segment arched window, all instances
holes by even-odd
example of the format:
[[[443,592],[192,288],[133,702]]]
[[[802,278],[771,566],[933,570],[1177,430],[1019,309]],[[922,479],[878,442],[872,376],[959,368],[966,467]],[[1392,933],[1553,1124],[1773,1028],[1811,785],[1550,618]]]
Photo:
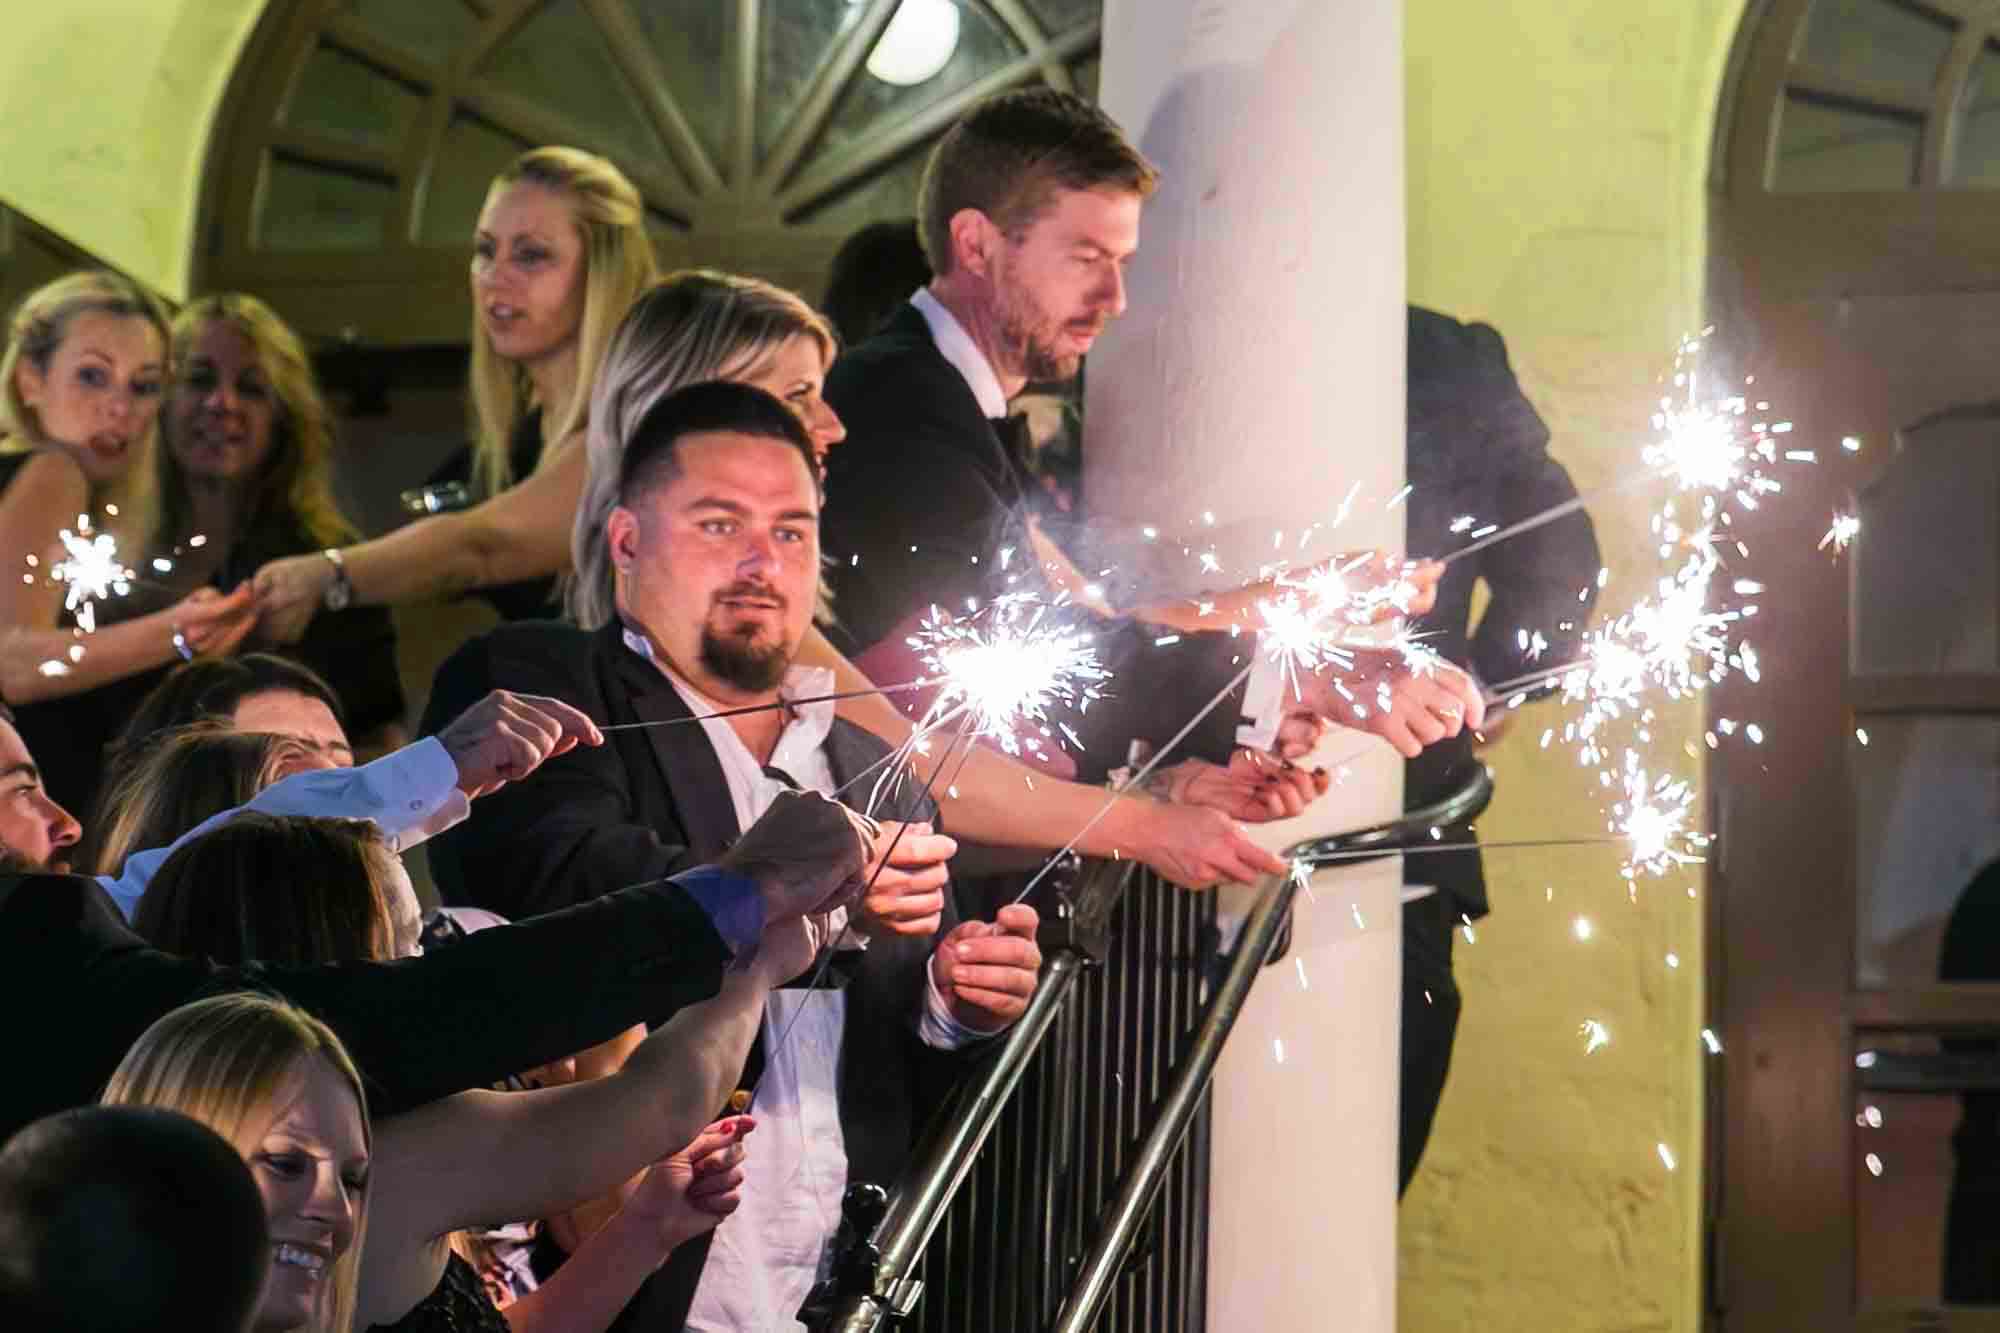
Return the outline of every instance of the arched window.
[[[223,107],[205,181],[197,286],[259,291],[308,334],[397,343],[462,340],[470,318],[463,277],[472,225],[491,175],[524,148],[559,142],[610,156],[644,192],[664,263],[713,265],[758,273],[814,294],[838,242],[864,221],[911,214],[925,149],[970,104],[1001,90],[1037,81],[1094,95],[1099,25],[1097,0],[338,0],[277,0],[248,48]]]
[[[1983,0],[1770,0],[1752,7],[1721,116],[1717,146],[1718,242],[1769,296],[1785,300],[1866,289],[1895,290],[2000,278],[2000,206],[1988,191],[2000,186],[2000,7]]]

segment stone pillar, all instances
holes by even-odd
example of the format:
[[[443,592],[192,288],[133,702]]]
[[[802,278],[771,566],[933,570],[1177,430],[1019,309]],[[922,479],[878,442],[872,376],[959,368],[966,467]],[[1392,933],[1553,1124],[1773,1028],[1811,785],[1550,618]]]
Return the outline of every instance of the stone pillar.
[[[1405,352],[1402,31],[1398,0],[1105,0],[1101,102],[1165,171],[1130,272],[1130,309],[1093,352],[1088,371],[1087,484],[1092,510],[1173,536],[1209,537],[1232,580],[1282,552],[1297,559],[1300,532],[1322,524],[1305,555],[1402,543],[1401,511],[1387,506],[1403,482]],[[1300,901],[1290,956],[1263,975],[1216,1080],[1209,1288],[1210,1328],[1387,1333],[1395,1327],[1395,1168],[1400,968],[1398,866],[1388,863],[1320,874]],[[1401,765],[1383,743],[1336,731],[1322,753],[1350,770],[1342,786],[1300,821],[1267,828],[1270,846],[1393,816],[1401,806]],[[1325,532],[1351,490],[1354,508],[1337,534]],[[1200,580],[1196,561],[1178,560],[1184,590]],[[1234,891],[1222,905],[1240,914],[1244,895]]]

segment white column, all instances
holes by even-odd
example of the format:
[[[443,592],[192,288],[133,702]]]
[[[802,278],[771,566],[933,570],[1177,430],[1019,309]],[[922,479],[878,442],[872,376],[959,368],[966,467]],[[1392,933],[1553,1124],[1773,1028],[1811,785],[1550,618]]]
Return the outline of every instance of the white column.
[[[1327,525],[1357,484],[1351,517],[1311,551],[1402,546],[1401,512],[1386,505],[1402,484],[1405,347],[1401,8],[1395,0],[1105,0],[1101,102],[1164,171],[1130,275],[1130,308],[1093,353],[1088,370],[1087,488],[1093,509],[1173,535],[1211,511],[1218,554],[1234,577],[1251,572],[1311,524]],[[1388,1333],[1394,1328],[1400,869],[1393,863],[1319,874],[1298,908],[1291,957],[1263,975],[1220,1067],[1215,1092],[1208,1320],[1211,1328]],[[1401,806],[1401,766],[1382,743],[1337,731],[1322,754],[1347,761],[1347,781],[1303,819],[1267,829],[1269,846],[1393,816]]]

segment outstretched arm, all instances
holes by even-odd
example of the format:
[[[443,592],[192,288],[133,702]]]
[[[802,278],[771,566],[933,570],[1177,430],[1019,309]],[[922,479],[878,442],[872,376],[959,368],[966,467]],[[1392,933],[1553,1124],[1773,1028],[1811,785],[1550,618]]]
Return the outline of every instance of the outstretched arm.
[[[1164,804],[1139,796],[1110,797],[1103,789],[1053,779],[982,745],[965,752],[954,746],[949,781],[938,783],[946,828],[992,846],[1054,850],[1081,834],[1076,848],[1085,855],[1136,857],[1177,883],[1203,888],[1222,880],[1252,882],[1261,873],[1282,873],[1284,864],[1251,841],[1233,819],[1217,810]],[[900,745],[913,731],[912,723],[881,695],[866,695],[841,701],[839,714],[893,745]],[[834,669],[839,691],[866,690],[873,684],[814,629],[809,630],[796,660]],[[933,746],[931,755],[914,755],[911,761],[921,778],[946,758],[943,746]]]
[[[360,1304],[365,1324],[393,1321],[424,1297],[436,1279],[427,1243],[452,1230],[505,1218],[539,1216],[607,1191],[642,1166],[690,1143],[728,1097],[759,1028],[769,987],[809,965],[812,946],[803,921],[796,918],[769,930],[755,963],[728,976],[714,1000],[684,1009],[643,1041],[620,1072],[562,1088],[522,1093],[469,1092],[378,1124],[375,1136],[369,1243],[364,1252]]]
[[[393,604],[455,595],[478,588],[554,574],[568,568],[571,518],[582,494],[588,461],[580,438],[557,447],[541,468],[512,487],[467,510],[421,518],[383,536],[341,550],[355,603],[366,605]],[[266,633],[280,641],[296,641],[321,605],[336,572],[331,562],[317,553],[276,560],[258,570],[253,582]]]

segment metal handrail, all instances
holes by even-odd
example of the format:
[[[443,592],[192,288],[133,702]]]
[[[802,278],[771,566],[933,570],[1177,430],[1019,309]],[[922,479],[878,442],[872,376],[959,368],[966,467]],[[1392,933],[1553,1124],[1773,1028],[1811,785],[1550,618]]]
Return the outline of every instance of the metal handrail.
[[[1494,791],[1490,773],[1482,766],[1464,788],[1438,803],[1382,825],[1301,841],[1285,851],[1294,873],[1268,877],[1240,937],[1234,956],[1186,1056],[1176,1065],[1173,1080],[1131,1162],[1123,1173],[1099,1234],[1084,1258],[1051,1333],[1087,1333],[1106,1301],[1141,1224],[1207,1092],[1216,1065],[1264,963],[1278,939],[1299,885],[1315,869],[1388,855],[1432,841],[1432,829],[1470,820],[1486,807]]]
[[[928,1243],[1079,978],[1103,956],[1102,934],[1136,867],[1132,861],[1091,861],[1073,893],[1063,895],[1059,915],[1044,924],[1037,941],[1047,959],[1032,1000],[977,1078],[943,1116],[938,1117],[891,1197],[872,1185],[850,1188],[843,1205],[846,1246],[836,1265],[830,1313],[813,1327],[838,1333],[873,1333],[886,1321],[907,1317],[921,1294],[921,1283],[912,1277]]]

